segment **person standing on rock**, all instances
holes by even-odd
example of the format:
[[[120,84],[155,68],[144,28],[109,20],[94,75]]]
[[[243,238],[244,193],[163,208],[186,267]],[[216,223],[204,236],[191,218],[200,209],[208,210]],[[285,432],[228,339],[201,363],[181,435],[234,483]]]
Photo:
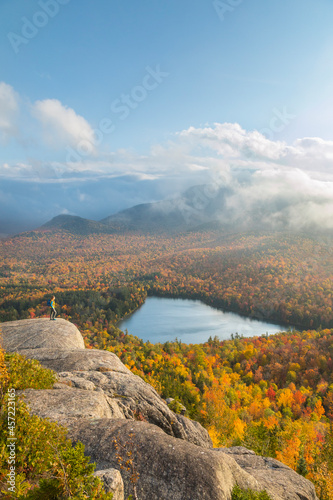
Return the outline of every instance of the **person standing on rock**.
[[[50,309],[51,307],[50,316],[50,320],[56,320],[57,312],[55,308],[55,296],[53,296],[50,302]]]

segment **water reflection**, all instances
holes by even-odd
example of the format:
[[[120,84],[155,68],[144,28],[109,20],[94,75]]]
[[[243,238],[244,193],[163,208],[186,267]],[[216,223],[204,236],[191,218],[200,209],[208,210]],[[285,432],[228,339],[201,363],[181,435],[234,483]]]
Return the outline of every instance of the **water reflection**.
[[[218,336],[220,340],[229,339],[231,335],[237,333],[246,337],[259,336],[267,333],[273,334],[288,328],[258,320],[254,320],[240,316],[234,313],[219,311],[197,300],[160,298],[154,297],[148,297],[142,307],[131,316],[120,323],[119,327],[123,330],[127,329],[130,334],[135,335],[142,339],[153,343],[170,341],[175,340],[176,337],[184,343],[204,343],[211,337]]]

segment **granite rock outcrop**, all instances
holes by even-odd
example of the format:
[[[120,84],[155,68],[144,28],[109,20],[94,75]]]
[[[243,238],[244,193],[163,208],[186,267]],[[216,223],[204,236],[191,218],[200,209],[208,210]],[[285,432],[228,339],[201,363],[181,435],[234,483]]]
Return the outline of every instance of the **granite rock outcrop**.
[[[237,483],[240,487],[258,490],[266,489],[273,500],[317,500],[313,484],[276,460],[258,456],[242,447],[213,449],[208,432],[198,423],[173,412],[153,388],[133,373],[111,352],[84,348],[83,338],[75,325],[61,319],[53,321],[44,318],[1,323],[3,346],[8,352],[17,352],[29,358],[38,360],[45,367],[57,372],[57,381],[52,389],[44,390],[28,389],[20,392],[30,407],[31,412],[41,417],[46,417],[67,427],[69,437],[75,442],[79,440],[84,443],[86,452],[97,465],[96,475],[102,478],[108,491],[113,491],[117,500],[121,500],[131,494],[135,483],[139,500],[230,500],[233,486]],[[124,454],[131,452],[130,471],[120,467]],[[136,479],[133,484],[133,473]]]

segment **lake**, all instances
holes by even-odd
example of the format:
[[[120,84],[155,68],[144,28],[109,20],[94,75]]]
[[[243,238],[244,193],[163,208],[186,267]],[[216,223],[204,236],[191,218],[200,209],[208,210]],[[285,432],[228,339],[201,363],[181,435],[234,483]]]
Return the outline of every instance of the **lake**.
[[[186,344],[193,343],[205,343],[211,337],[218,336],[220,340],[230,339],[232,334],[237,333],[246,337],[259,336],[267,333],[273,334],[279,331],[285,331],[288,327],[247,318],[231,312],[224,312],[211,307],[197,300],[148,297],[143,305],[129,317],[119,323],[119,328],[123,331],[128,330],[128,333],[136,336],[145,341],[149,341],[153,343],[172,341],[176,338]]]

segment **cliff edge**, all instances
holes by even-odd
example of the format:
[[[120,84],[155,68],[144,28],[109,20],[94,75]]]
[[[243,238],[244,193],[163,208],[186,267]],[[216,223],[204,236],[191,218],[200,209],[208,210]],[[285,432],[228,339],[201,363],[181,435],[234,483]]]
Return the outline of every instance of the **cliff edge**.
[[[84,443],[86,452],[97,465],[97,473],[104,481],[107,490],[114,492],[114,500],[122,500],[132,493],[131,476],[135,473],[139,500],[227,500],[231,498],[231,490],[236,483],[243,489],[266,490],[273,500],[317,500],[313,484],[277,460],[261,457],[242,447],[213,449],[211,440],[206,430],[198,423],[171,411],[165,402],[152,387],[125,367],[118,357],[111,352],[84,348],[83,338],[77,328],[69,322],[59,318],[55,323],[44,318],[1,323],[3,346],[8,352],[17,352],[29,358],[39,360],[42,365],[57,372],[58,380],[53,389],[45,390],[29,389],[21,392],[33,413],[60,423],[68,428],[68,435],[74,442],[78,440]],[[120,467],[122,455],[131,452],[132,472]]]

